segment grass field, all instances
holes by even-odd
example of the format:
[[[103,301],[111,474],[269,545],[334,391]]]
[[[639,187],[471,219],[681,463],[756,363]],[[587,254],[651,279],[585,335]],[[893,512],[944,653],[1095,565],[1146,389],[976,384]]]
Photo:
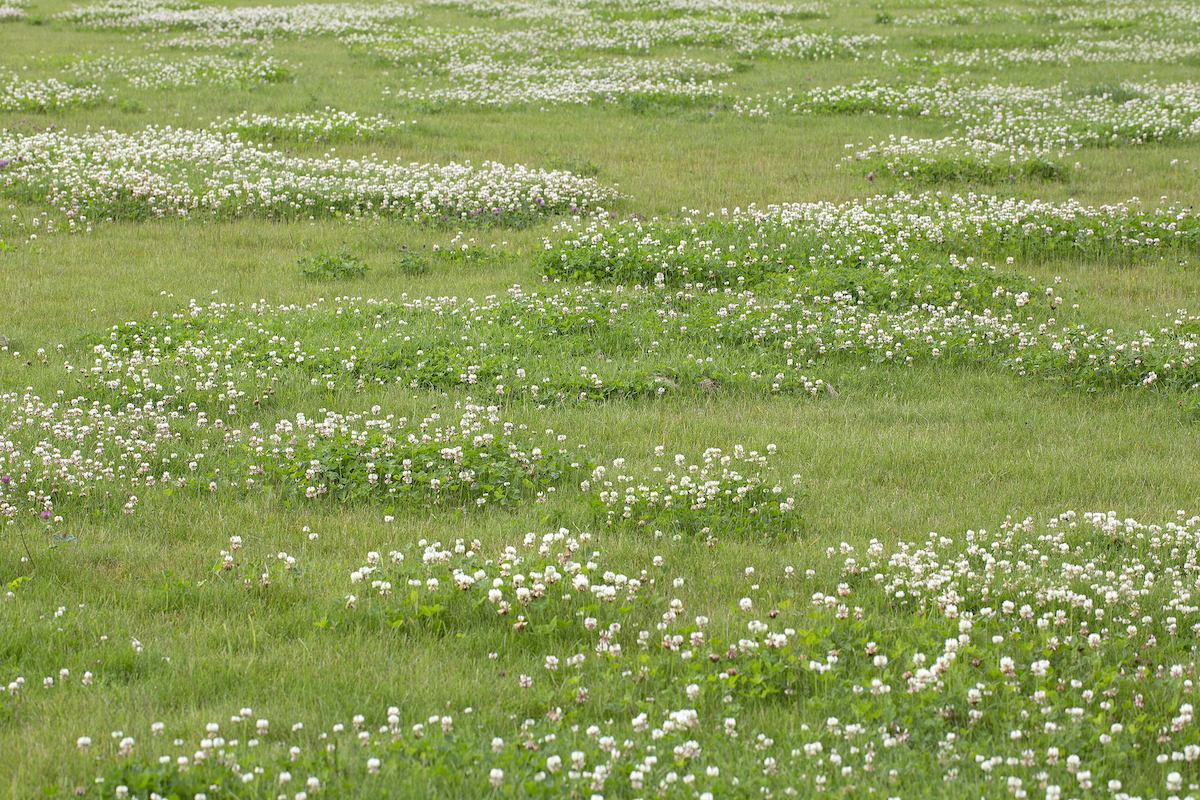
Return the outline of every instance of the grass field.
[[[203,800],[440,797],[642,798],[887,797],[1200,797],[1200,739],[1193,709],[1200,616],[1200,58],[1200,10],[1184,0],[758,2],[751,0],[415,0],[410,4],[220,4],[206,0],[0,1],[0,409],[0,796]]]

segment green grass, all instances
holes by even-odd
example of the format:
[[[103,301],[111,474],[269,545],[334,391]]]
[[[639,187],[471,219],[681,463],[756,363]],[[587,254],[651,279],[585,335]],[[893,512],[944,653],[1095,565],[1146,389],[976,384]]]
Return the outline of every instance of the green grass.
[[[416,123],[366,141],[274,144],[294,155],[424,163],[498,162],[574,173],[620,189],[602,238],[582,233],[590,220],[530,215],[519,228],[367,217],[273,222],[249,210],[240,219],[93,220],[91,233],[65,233],[65,215],[0,179],[0,476],[0,497],[17,514],[0,537],[0,636],[0,795],[113,797],[123,784],[137,797],[458,797],[755,797],[826,791],[866,796],[1005,797],[1061,785],[1063,796],[1197,797],[1200,769],[1191,753],[1194,664],[1200,405],[1187,349],[1197,334],[1198,245],[1049,247],[1048,241],[953,234],[948,243],[899,242],[906,229],[756,227],[734,211],[786,203],[843,203],[924,190],[1100,206],[1141,198],[1144,208],[1200,203],[1200,142],[1192,139],[1068,151],[1062,181],[1025,177],[982,187],[955,173],[922,187],[841,159],[890,135],[938,139],[954,132],[955,120],[910,114],[750,116],[755,97],[874,80],[891,87],[949,81],[1071,87],[1072,97],[1124,92],[1122,81],[1194,81],[1194,65],[1171,61],[933,67],[920,56],[1166,33],[1150,19],[1112,30],[1007,18],[988,23],[902,26],[875,22],[926,11],[929,3],[848,3],[780,23],[813,32],[883,35],[862,61],[746,57],[724,46],[661,44],[647,56],[738,62],[719,101],[421,111],[383,95],[386,87],[424,85],[425,77],[328,36],[280,37],[266,54],[294,65],[295,80],[248,87],[133,88],[120,79],[101,81],[106,100],[84,107],[0,111],[0,127],[20,136],[43,130],[193,128],[246,111],[283,116],[332,108]],[[157,49],[167,34],[86,31],[53,19],[69,2],[32,2],[28,20],[0,24],[0,80],[61,78],[77,55],[189,57],[217,50]],[[699,508],[643,507],[622,522],[599,493],[641,486],[664,492],[712,447],[733,458],[719,494]],[[985,310],[1036,343],[925,341],[902,327]],[[471,403],[494,403],[518,457],[474,439],[499,427],[421,444]],[[37,479],[54,447],[154,481]],[[406,25],[518,30],[537,23],[424,6]],[[1075,324],[1103,336],[1107,372],[1064,360],[1052,338]],[[408,457],[419,488],[391,494],[368,462],[400,474]],[[552,566],[567,577],[522,606],[512,574],[532,586]],[[780,491],[753,513],[732,492],[759,483]],[[735,264],[706,277],[699,270],[708,238]],[[614,590],[614,603],[571,587],[574,570]],[[643,235],[644,264],[599,254]],[[339,431],[298,430],[329,412],[352,416]],[[427,543],[479,551],[422,563]],[[684,12],[653,7],[617,16],[679,21]],[[487,573],[471,589],[453,589],[453,568]],[[695,708],[698,725],[672,730],[667,714]],[[903,346],[854,338],[866,322]],[[759,266],[782,242],[794,264]],[[1003,3],[937,4],[966,13]],[[508,614],[487,593],[500,577]],[[951,254],[997,266],[951,267]],[[66,409],[77,396],[90,428]],[[588,775],[568,775],[577,750]],[[428,488],[431,474],[461,490]]]

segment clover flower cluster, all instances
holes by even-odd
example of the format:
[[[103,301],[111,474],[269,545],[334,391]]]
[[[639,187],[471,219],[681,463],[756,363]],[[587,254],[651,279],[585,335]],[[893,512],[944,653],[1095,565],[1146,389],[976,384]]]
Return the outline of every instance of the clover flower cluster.
[[[236,418],[250,407],[259,407],[270,402],[279,376],[273,369],[276,360],[267,359],[257,366],[239,357],[241,343],[216,330],[202,338],[188,336],[186,320],[219,315],[223,304],[213,303],[205,309],[194,302],[173,316],[179,327],[178,331],[167,327],[162,339],[158,338],[158,326],[143,326],[134,320],[114,326],[103,340],[93,345],[91,364],[77,366],[64,363],[64,371],[75,376],[83,389],[89,396],[117,400],[135,400],[142,404],[150,402],[179,414]]]
[[[876,170],[886,170],[892,175],[906,180],[930,183],[959,180],[992,184],[1021,177],[1039,177],[1050,179],[1063,177],[1065,169],[1021,144],[1015,148],[977,139],[950,136],[935,140],[927,138],[920,139],[891,135],[887,141],[872,144],[843,159],[843,163],[852,162],[872,176]]]
[[[431,6],[457,8],[482,17],[542,18],[547,17],[595,15],[607,19],[624,18],[632,14],[642,14],[648,16],[666,16],[680,13],[691,16],[716,15],[760,16],[800,18],[828,17],[828,6],[823,3],[796,3],[780,4],[760,2],[756,0],[628,0],[552,0],[535,2],[506,0],[430,0]]]
[[[421,27],[401,33],[346,34],[339,39],[349,45],[369,48],[397,63],[441,62],[454,56],[463,58],[469,54],[495,53],[533,57],[587,50],[618,54],[649,54],[655,49],[672,46],[686,46],[729,48],[738,54],[751,57],[772,57],[814,60],[837,58],[860,59],[885,40],[873,35],[819,33],[773,17],[755,18],[691,17],[598,19],[586,16],[531,18],[527,27],[504,31],[482,26],[463,27]]]
[[[546,442],[545,449],[536,445],[526,427],[502,420],[499,407],[473,405],[469,400],[460,407],[459,422],[442,426],[438,412],[409,427],[407,418],[380,417],[378,405],[367,415],[326,412],[322,419],[309,419],[302,414],[277,422],[272,433],[249,436],[247,443],[255,460],[248,472],[279,482],[285,492],[313,500],[325,496],[342,501],[380,498],[413,504],[453,507],[504,506],[521,501],[543,502],[582,465],[570,458],[563,435]]]
[[[1183,614],[1183,618],[1170,616],[1142,622],[1163,627],[1171,637],[1197,624],[1187,624],[1200,610],[1197,580],[1200,576],[1197,528],[1200,519],[1181,512],[1163,525],[1147,525],[1111,512],[1066,513],[1046,521],[1034,544],[1035,520],[1004,520],[996,534],[968,530],[960,543],[932,533],[926,542],[907,542],[889,556],[887,573],[873,576],[889,596],[954,618],[970,595],[993,602],[999,607],[978,613],[984,618],[1018,615],[1025,622],[1037,621],[1030,608],[1015,609],[1018,602],[1033,601],[1044,611],[1037,627],[1043,630],[1064,624],[1055,608],[1080,610],[1094,619],[1095,628],[1143,621],[1130,616],[1143,612],[1168,615]],[[1099,633],[1093,644],[1113,636],[1136,636],[1136,632],[1120,629]],[[1013,573],[1027,576],[1012,586]]]
[[[406,68],[415,77],[428,79],[437,76],[443,65],[455,59],[465,62],[484,55],[522,60],[554,53],[562,47],[562,41],[556,36],[568,36],[570,32],[543,28],[499,30],[480,26],[464,27],[422,26],[408,29],[401,33],[365,34],[348,34],[338,37],[340,41],[353,50],[363,50],[378,58]]]
[[[816,226],[853,241],[855,226],[866,235],[885,235],[900,250],[930,245],[963,248],[973,239],[982,251],[997,254],[1030,251],[1109,252],[1166,246],[1194,247],[1200,228],[1200,221],[1189,209],[1173,205],[1144,208],[1137,198],[1113,205],[1087,206],[1073,200],[1057,203],[972,193],[949,195],[900,193],[839,204],[823,202],[778,205],[764,209],[750,208],[745,213],[746,218],[791,226]]]
[[[732,105],[735,114],[766,118],[777,112],[796,114],[880,114],[940,117],[958,133],[938,140],[891,137],[890,141],[858,146],[853,158],[873,170],[877,158],[889,160],[888,168],[902,173],[907,166],[930,167],[947,158],[958,163],[961,173],[1006,176],[1005,161],[1011,167],[1032,169],[1045,168],[1047,158],[1065,158],[1068,153],[1084,148],[1142,145],[1151,142],[1190,141],[1200,134],[1200,85],[1190,82],[1163,84],[1155,82],[1129,82],[1082,92],[1064,82],[1045,88],[991,83],[980,86],[943,80],[933,85],[914,84],[891,86],[872,81],[818,88],[800,95],[791,90],[773,95],[740,98]]]
[[[1191,34],[1200,15],[1194,5],[1182,2],[1105,3],[1101,10],[1095,3],[1063,4],[1035,9],[1010,6],[970,7],[962,6],[952,9],[934,9],[893,17],[885,11],[878,21],[905,27],[991,25],[1014,23],[1050,30],[1048,34],[979,34],[968,32],[912,38],[913,43],[926,50],[911,56],[893,50],[883,54],[888,62],[912,67],[989,66],[995,69],[1032,64],[1111,63],[1131,62],[1138,63],[1188,63],[1198,43]],[[1080,35],[1067,37],[1058,32],[1063,27],[1084,29]],[[1112,38],[1111,31],[1127,32]]]
[[[1196,557],[1200,543],[1196,518],[1181,512],[1163,525],[1147,525],[1108,513],[1065,513],[1038,526],[1031,520],[1006,520],[995,534],[982,529],[953,538],[933,533],[924,541],[901,542],[889,549],[873,539],[862,553],[846,542],[826,550],[829,560],[842,563],[837,591],[812,593],[811,606],[848,623],[871,609],[849,606],[882,588],[884,603],[934,620],[948,635],[933,658],[917,642],[909,642],[902,655],[886,643],[869,642],[858,654],[841,653],[831,670],[820,670],[823,681],[843,670],[884,677],[853,683],[854,694],[912,699],[933,693],[954,730],[939,735],[937,759],[950,783],[962,779],[964,770],[976,768],[986,783],[1009,787],[1083,787],[1093,784],[1148,792],[1181,788],[1180,766],[1196,780],[1193,764],[1200,752],[1188,750],[1193,722],[1194,648],[1180,645],[1200,626]],[[1150,777],[1140,779],[1113,765],[1108,754],[1134,745],[1158,752]],[[1078,656],[1112,665],[1099,681],[1077,671]],[[1144,726],[1135,721],[1150,698],[1163,697],[1164,713]],[[821,758],[825,748],[815,742],[805,748],[809,758]],[[888,690],[887,675],[905,682]],[[910,736],[901,731],[899,746]]]
[[[76,221],[119,218],[260,217],[287,219],[323,217],[368,218],[396,217],[419,220],[458,220],[510,224],[553,213],[591,213],[617,192],[567,172],[536,170],[487,162],[476,168],[469,163],[444,165],[385,163],[374,158],[342,159],[332,153],[312,158],[293,156],[242,139],[238,134],[151,126],[134,135],[104,129],[75,136],[58,130],[29,135],[0,132],[0,152],[8,162],[0,171],[0,182],[11,191],[19,191],[66,214],[74,229]]]
[[[567,455],[563,434],[538,447],[524,427],[501,421],[497,408],[466,405],[457,424],[439,425],[436,413],[409,430],[406,419],[377,418],[378,406],[368,415],[327,413],[315,421],[301,415],[277,421],[269,434],[256,422],[240,428],[232,424],[237,408],[230,408],[231,419],[211,418],[195,404],[147,400],[117,407],[79,396],[47,403],[29,391],[0,397],[0,516],[12,524],[24,516],[59,523],[69,514],[81,511],[134,513],[139,504],[139,496],[159,486],[205,494],[232,486],[248,490],[272,480],[286,493],[313,499],[326,495],[342,499],[389,498],[393,501],[476,507],[510,504],[519,500],[542,502],[561,485],[577,482],[573,475],[582,465]],[[132,356],[128,372],[136,377],[144,364],[154,363],[138,354]],[[222,403],[240,392],[230,383],[222,391]],[[214,359],[213,374],[226,371]]]
[[[232,419],[250,406],[271,407],[276,383],[294,378],[331,391],[359,391],[374,386],[403,386],[414,389],[466,388],[505,403],[522,401],[537,405],[588,403],[616,397],[651,397],[739,390],[817,395],[824,383],[714,339],[704,326],[695,326],[690,334],[678,330],[695,298],[689,293],[664,310],[662,293],[592,288],[529,294],[515,287],[503,299],[401,298],[396,302],[345,298],[298,307],[255,303],[247,307],[213,303],[143,322],[130,321],[114,328],[92,370],[103,377],[84,380],[90,396],[125,402],[153,400],[181,413],[197,411]],[[605,359],[563,357],[584,343],[603,343],[609,354]],[[326,330],[331,323],[347,338],[342,345],[295,331]],[[701,317],[728,315],[724,301],[717,310],[703,309]],[[648,349],[649,360],[629,362]]]
[[[327,108],[314,113],[277,116],[246,111],[235,117],[217,119],[209,124],[209,129],[220,132],[235,132],[248,139],[258,141],[296,141],[308,143],[320,143],[366,141],[389,136],[411,124],[415,125],[416,121],[394,121],[380,114],[362,117],[356,113]]]
[[[739,40],[735,42],[738,54],[751,57],[764,57],[815,60],[847,59],[856,61],[871,57],[866,51],[884,44],[886,40],[879,36],[862,34],[858,35],[845,34],[836,36],[824,33],[800,32],[789,32],[774,36],[764,35]]]
[[[904,283],[902,264],[929,254],[939,258],[966,251],[989,259],[1047,251],[1114,253],[1173,247],[1188,251],[1200,244],[1200,221],[1190,209],[1172,205],[1144,208],[1137,199],[1109,206],[1085,206],[1075,201],[1056,203],[971,193],[950,195],[927,193],[915,195],[901,193],[839,203],[819,202],[776,205],[705,213],[685,208],[681,222],[595,219],[580,227],[570,221],[557,223],[556,237],[544,237],[540,264],[549,275],[600,281],[676,287],[683,282],[708,282],[709,288],[761,283],[774,275],[794,273],[823,265],[826,270],[849,262],[899,270],[893,279]],[[920,296],[909,290],[900,301],[905,306]]]
[[[588,532],[574,533],[564,528],[543,535],[527,534],[521,546],[507,545],[493,558],[482,557],[480,542],[457,539],[451,546],[422,539],[416,543],[421,557],[391,548],[384,559],[380,551],[368,551],[363,563],[348,575],[352,594],[345,597],[344,606],[362,615],[381,613],[404,623],[460,629],[495,625],[534,638],[549,620],[578,618],[580,631],[600,631],[590,658],[617,658],[623,651],[619,638],[633,645],[632,633],[622,634],[620,607],[630,604],[643,605],[649,602],[644,592],[657,593],[656,581],[644,568],[631,577],[602,568],[603,558]],[[564,659],[567,666],[580,666],[590,655],[581,653]],[[548,673],[556,670],[560,661],[556,655],[542,660]]]
[[[1102,88],[1086,94],[1073,93],[1063,84],[1040,90],[1015,86],[982,88],[971,94],[975,104],[965,96],[963,104],[949,104],[967,136],[1013,146],[1024,144],[1044,154],[1054,150],[1063,153],[1085,147],[1102,147],[1188,140],[1200,135],[1200,84],[1189,82],[1167,84],[1128,82],[1112,88]]]
[[[478,542],[417,542],[415,548],[371,550],[342,586],[342,624],[377,631],[375,619],[472,636],[496,626],[525,642],[524,666],[509,677],[532,718],[484,725],[472,716],[488,709],[438,707],[437,715],[403,715],[398,705],[310,735],[302,722],[282,726],[267,713],[246,709],[171,741],[166,722],[149,724],[149,736],[83,734],[76,742],[109,786],[188,787],[189,794],[232,779],[247,790],[304,787],[313,793],[347,775],[370,797],[376,783],[416,769],[425,787],[469,762],[480,791],[513,784],[540,787],[548,797],[580,790],[681,797],[787,787],[794,793],[890,787],[912,775],[941,774],[946,784],[1049,793],[1101,786],[1128,798],[1191,790],[1200,776],[1200,748],[1195,747],[1195,635],[1200,629],[1200,518],[1181,511],[1163,524],[1146,524],[1114,514],[1066,512],[1043,522],[1004,520],[998,528],[859,547],[843,541],[803,567],[766,572],[749,564],[733,586],[736,600],[693,592],[659,555],[649,564],[613,562],[587,532],[531,533],[489,557]],[[631,691],[626,710],[592,709],[595,692]],[[872,630],[869,622],[885,609],[907,611],[909,624]],[[789,720],[773,724],[771,715],[741,714],[746,705],[790,709]],[[9,683],[10,699],[34,691],[27,684],[20,676]],[[1125,752],[1135,752],[1139,770],[1129,770]]]
[[[33,79],[24,79],[15,71],[6,74],[0,73],[0,110],[45,112],[70,108],[96,105],[105,99],[105,94],[101,87],[88,84],[68,84],[53,78],[41,80]]]
[[[81,508],[132,514],[139,505],[138,495],[160,485],[178,490],[189,486],[216,491],[215,472],[206,465],[211,461],[210,441],[192,436],[193,426],[181,424],[180,415],[153,404],[113,406],[77,397],[67,401],[62,393],[50,403],[28,391],[0,395],[0,515],[11,524],[23,516],[61,523],[63,515]]]
[[[1001,69],[1017,66],[1091,64],[1152,63],[1179,64],[1193,58],[1200,52],[1200,41],[1168,38],[1139,33],[1114,39],[1096,39],[1078,38],[1044,47],[955,50],[940,54],[933,54],[910,57],[892,57],[891,62],[933,68],[978,69],[982,68]]]
[[[1148,215],[1129,205],[1100,209],[971,197],[882,198],[864,203],[798,205],[736,214],[727,222],[595,222],[575,236],[569,223],[559,226],[568,235],[547,244],[542,264],[550,273],[651,285],[658,291],[684,283],[676,298],[688,308],[665,307],[659,312],[676,337],[692,336],[699,319],[720,344],[772,349],[791,372],[836,354],[907,363],[919,358],[940,359],[966,353],[1006,364],[1022,374],[1046,374],[1082,385],[1156,385],[1169,374],[1172,387],[1188,392],[1196,389],[1194,316],[1181,309],[1156,332],[1140,332],[1125,340],[1083,325],[1059,327],[1053,313],[1064,303],[1055,286],[1040,287],[953,253],[960,246],[1000,255],[1025,249],[1106,252],[1173,246],[1195,248],[1196,223],[1187,210],[1161,208]],[[738,287],[765,284],[773,289],[733,291]],[[707,296],[717,305],[696,307],[696,299]],[[1032,315],[1036,299],[1044,298],[1046,308]],[[938,254],[951,247],[948,265]]]
[[[224,6],[198,7],[191,3],[168,0],[106,0],[86,5],[82,5],[57,15],[56,19],[87,29],[141,31],[188,31],[190,36],[202,41],[214,37],[240,41],[248,39],[263,40],[386,30],[416,14],[412,6],[397,3],[369,4],[340,3],[279,6],[228,7]]]
[[[663,467],[656,465],[652,482],[626,474],[626,462],[623,458],[613,461],[611,477],[604,466],[596,466],[590,479],[580,486],[585,493],[595,489],[594,502],[608,526],[627,526],[664,533],[660,528],[667,528],[672,534],[685,533],[713,538],[717,533],[741,535],[757,532],[767,535],[788,535],[796,526],[796,498],[779,485],[770,485],[762,472],[767,467],[768,455],[736,445],[731,454],[725,454],[718,448],[706,448],[700,464],[688,464],[684,454],[674,455],[674,469],[662,477]],[[767,454],[774,454],[775,445],[767,445]],[[799,485],[800,475],[793,475],[792,484]],[[755,470],[751,475],[741,474],[747,467]],[[661,447],[655,453],[660,458],[665,456]]]
[[[181,60],[164,58],[156,55],[142,56],[101,56],[79,60],[72,65],[72,72],[82,78],[93,80],[122,79],[134,88],[145,89],[184,88],[205,85],[251,87],[266,83],[276,83],[292,79],[294,72],[293,65],[270,56],[245,58],[234,58],[218,55],[195,56]]]
[[[221,50],[234,51],[238,56],[250,51],[260,57],[275,47],[275,39],[252,35],[226,35],[216,31],[207,30],[199,33],[187,32],[172,36],[163,37],[159,45],[160,49],[177,50]]]
[[[893,17],[889,23],[907,27],[981,24],[985,23],[1016,22],[1050,25],[1073,25],[1099,31],[1128,28],[1137,24],[1181,30],[1173,24],[1195,19],[1196,7],[1184,2],[1157,2],[1150,4],[1135,0],[1132,2],[1110,2],[1103,5],[1085,2],[1032,8],[1011,5],[984,7],[959,6],[953,9],[940,9],[934,8]]]
[[[27,17],[26,7],[28,4],[27,0],[0,0],[0,24],[22,20]]]
[[[709,78],[731,73],[729,66],[685,58],[665,59],[631,58],[566,62],[554,57],[541,57],[518,63],[500,62],[486,56],[470,63],[453,59],[445,68],[451,84],[444,87],[387,89],[384,94],[409,105],[462,105],[501,108],[529,105],[594,104],[641,102],[678,103],[710,102],[721,94],[724,84],[716,84]]]

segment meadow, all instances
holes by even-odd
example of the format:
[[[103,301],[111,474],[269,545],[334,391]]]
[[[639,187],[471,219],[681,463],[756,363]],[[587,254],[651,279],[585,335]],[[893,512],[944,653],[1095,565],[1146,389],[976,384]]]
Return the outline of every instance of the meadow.
[[[0,0],[0,630],[0,796],[195,800],[443,797],[528,798],[1030,797],[1045,800],[1200,797],[1200,735],[1195,715],[1200,586],[1200,7],[1186,0],[442,0],[315,4],[148,0]]]

